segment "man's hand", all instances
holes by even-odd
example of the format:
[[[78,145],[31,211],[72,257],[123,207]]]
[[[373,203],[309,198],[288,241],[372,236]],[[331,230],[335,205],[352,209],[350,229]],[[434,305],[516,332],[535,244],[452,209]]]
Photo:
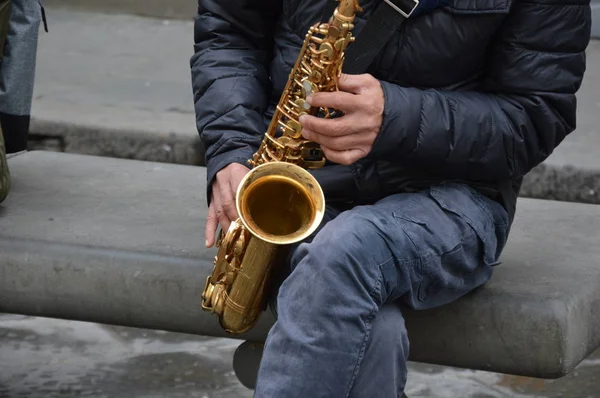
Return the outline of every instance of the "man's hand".
[[[380,82],[370,74],[354,75],[341,74],[338,85],[340,91],[332,92],[321,92],[313,93],[307,100],[311,106],[332,108],[343,111],[344,115],[338,118],[330,119],[325,119],[307,115],[303,115],[300,119],[303,129],[303,137],[320,144],[327,158],[333,162],[345,165],[349,165],[368,155],[380,131],[382,125],[384,106],[384,95]]]
[[[209,207],[205,233],[205,243],[207,248],[211,247],[215,242],[215,235],[217,227],[220,223],[222,229],[226,232],[231,222],[237,219],[238,215],[235,203],[235,196],[238,186],[245,175],[249,172],[250,169],[238,163],[231,163],[216,174],[215,182],[213,183],[211,201]]]

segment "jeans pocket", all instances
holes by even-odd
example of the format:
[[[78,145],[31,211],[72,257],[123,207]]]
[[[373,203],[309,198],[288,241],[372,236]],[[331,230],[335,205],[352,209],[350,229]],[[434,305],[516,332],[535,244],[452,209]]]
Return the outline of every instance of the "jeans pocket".
[[[429,302],[431,297],[436,297],[448,287],[450,283],[449,279],[442,271],[446,269],[456,269],[458,265],[462,265],[464,258],[464,250],[461,243],[452,249],[442,254],[438,257],[432,257],[427,262],[422,265],[422,280],[418,290],[418,299],[423,302]]]
[[[466,185],[449,183],[435,186],[430,189],[430,195],[443,210],[456,214],[463,220],[475,231],[483,246],[483,261],[485,265],[499,265],[498,259],[507,239],[508,229],[508,215],[501,205],[485,197]]]
[[[433,258],[427,263],[423,264],[423,278],[418,291],[418,298],[424,308],[431,308],[448,304],[454,301],[486,283],[490,279],[492,272],[492,265],[481,266],[481,247],[475,239],[471,241],[462,243],[438,257]]]

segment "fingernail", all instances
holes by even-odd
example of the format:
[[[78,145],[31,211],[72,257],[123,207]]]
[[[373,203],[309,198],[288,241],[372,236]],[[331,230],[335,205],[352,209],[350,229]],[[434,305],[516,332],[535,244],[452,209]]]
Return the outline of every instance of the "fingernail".
[[[208,239],[206,240],[205,241],[205,246],[208,247],[209,247],[209,243]]]
[[[298,119],[301,124],[304,124],[304,120],[306,119],[306,115],[304,114],[303,114],[298,118],[300,119]]]
[[[311,105],[312,105],[312,93],[310,96],[309,94],[306,98],[306,102]]]

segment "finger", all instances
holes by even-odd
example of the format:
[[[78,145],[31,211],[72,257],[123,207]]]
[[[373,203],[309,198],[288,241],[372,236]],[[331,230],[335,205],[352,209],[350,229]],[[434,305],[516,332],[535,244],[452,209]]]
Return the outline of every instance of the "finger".
[[[213,189],[214,202],[215,206],[215,213],[218,219],[220,225],[223,230],[227,230],[230,221],[227,217],[223,208],[222,201],[220,185],[219,183],[218,186]]]
[[[213,246],[215,242],[215,234],[217,229],[218,223],[218,219],[215,210],[214,201],[211,201],[211,204],[209,205],[208,214],[205,230],[205,244],[208,249]]]
[[[335,91],[333,92],[318,92],[310,94],[306,99],[309,104],[314,107],[332,108],[343,111],[345,113],[349,113],[359,108],[360,104],[358,96],[353,94],[341,91]]]
[[[359,149],[352,149],[344,151],[338,151],[322,146],[323,151],[328,160],[341,165],[350,165],[363,158],[367,155],[363,150]]]
[[[304,129],[307,129],[316,133],[332,137],[348,135],[357,133],[357,124],[352,123],[352,118],[346,115],[339,118],[329,119],[320,118],[309,115],[302,115],[299,120]]]
[[[339,90],[350,93],[355,94],[360,94],[369,89],[375,79],[369,74],[352,75],[346,74],[342,74],[338,80],[338,86]]]
[[[304,128],[302,132],[304,138],[311,141],[315,142],[332,150],[339,151],[344,151],[363,146],[369,144],[365,140],[365,135],[358,133],[341,136],[329,136],[317,133],[309,129]]]
[[[220,184],[219,187],[220,198],[220,202],[224,215],[227,219],[227,221],[235,220],[237,217],[237,212],[235,207],[234,194],[231,185],[230,180],[229,182]]]
[[[237,191],[239,187],[241,180],[244,177],[235,176],[237,177],[231,179],[230,182],[230,189],[232,193],[232,207],[231,211],[233,216],[233,218],[230,217],[231,220],[235,220],[239,217],[236,204]]]

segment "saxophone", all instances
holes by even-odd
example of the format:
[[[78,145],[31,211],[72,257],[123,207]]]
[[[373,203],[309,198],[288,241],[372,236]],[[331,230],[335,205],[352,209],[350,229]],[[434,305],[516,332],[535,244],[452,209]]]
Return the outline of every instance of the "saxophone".
[[[325,203],[324,194],[318,182],[307,170],[322,167],[327,160],[318,144],[303,139],[299,117],[303,114],[317,115],[327,118],[335,117],[335,110],[312,107],[305,101],[310,92],[337,91],[346,47],[355,39],[352,35],[353,23],[356,12],[361,10],[357,0],[339,0],[339,4],[328,22],[314,24],[309,30],[261,145],[248,162],[252,168],[240,183],[236,195],[236,206],[239,216],[230,226],[226,234],[221,229],[217,242],[218,252],[215,258],[213,271],[207,278],[202,296],[202,309],[218,316],[220,326],[229,334],[242,334],[254,326],[265,309],[273,270],[286,259],[290,245],[302,241],[315,231],[324,217]]]

